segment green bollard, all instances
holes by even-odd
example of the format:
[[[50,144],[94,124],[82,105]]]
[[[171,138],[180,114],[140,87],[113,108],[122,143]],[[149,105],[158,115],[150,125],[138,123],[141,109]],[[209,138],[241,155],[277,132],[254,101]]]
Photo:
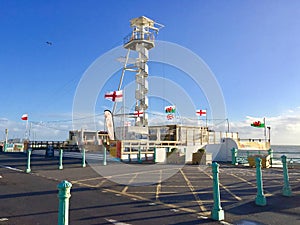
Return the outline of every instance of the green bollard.
[[[83,168],[86,167],[86,159],[85,150],[83,147],[82,158],[82,166]]]
[[[273,153],[273,149],[269,149],[268,152],[269,157],[270,155],[270,164],[272,168]]]
[[[59,151],[59,169],[62,170],[63,168],[63,151],[61,148]]]
[[[288,197],[292,195],[292,193],[289,182],[288,170],[287,163],[287,158],[284,154],[282,157],[281,155],[281,158],[283,166],[283,171],[284,181],[284,185],[282,191],[283,196],[287,196]]]
[[[7,148],[7,145],[9,145],[5,142],[4,141],[3,152],[6,152]]]
[[[232,163],[230,164],[234,165],[238,165],[237,160],[237,154],[238,150],[235,148],[233,148],[231,149],[232,153]]]
[[[141,154],[141,148],[139,146],[138,155],[138,163],[142,163]]]
[[[132,155],[128,154],[128,161],[131,162],[131,156]]]
[[[58,223],[58,225],[68,225],[69,223],[69,200],[71,196],[70,191],[72,184],[69,182],[65,180],[58,184],[58,186],[57,187],[59,191],[58,195],[59,201]]]
[[[156,161],[156,147],[154,147],[153,158],[154,164]]]
[[[259,157],[255,159],[256,167],[256,171],[257,189],[257,195],[255,201],[256,205],[263,206],[265,206],[267,204],[266,201],[266,197],[264,196],[263,189],[262,173],[261,168],[261,157],[260,159]]]
[[[31,171],[30,163],[31,159],[31,154],[32,150],[29,148],[27,151],[27,167],[25,171],[26,173],[30,173]]]
[[[106,148],[107,147],[103,146],[103,165],[106,166],[107,164],[107,157]]]
[[[221,221],[219,220],[224,220],[224,211],[222,210],[220,198],[219,179],[219,164],[215,162],[212,164],[213,180],[213,195],[214,203],[213,208],[211,212],[211,218],[214,220]]]

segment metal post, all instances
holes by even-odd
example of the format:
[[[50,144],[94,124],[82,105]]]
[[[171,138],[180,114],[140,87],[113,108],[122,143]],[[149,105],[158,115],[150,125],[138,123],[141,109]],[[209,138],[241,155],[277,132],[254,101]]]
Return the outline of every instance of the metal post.
[[[62,170],[63,168],[63,149],[60,149],[59,152],[59,169]]]
[[[222,210],[220,198],[219,179],[219,164],[215,162],[212,164],[213,180],[213,197],[214,203],[213,208],[211,212],[211,218],[214,220],[221,221],[219,220],[224,220],[224,211]]]
[[[154,147],[153,160],[155,164],[156,161],[156,147]]]
[[[282,191],[283,196],[287,196],[288,197],[292,195],[291,188],[290,188],[288,172],[287,162],[287,158],[284,154],[282,157],[281,155],[281,158],[283,166],[283,171],[284,181],[284,185]]]
[[[139,147],[138,154],[138,163],[142,163],[141,154],[141,147]]]
[[[270,164],[272,167],[273,153],[273,149],[269,149],[268,152],[269,157],[270,155]]]
[[[3,152],[6,152],[6,150],[8,142],[8,129],[5,129],[5,143],[3,147]]]
[[[106,148],[103,144],[103,165],[106,166],[107,164],[107,157]]]
[[[82,152],[83,150],[82,155],[82,166],[83,168],[86,167],[86,161],[85,148],[83,148]]]
[[[235,148],[233,148],[231,149],[232,153],[232,163],[230,164],[234,165],[238,165],[237,160],[237,154],[238,150]]]
[[[30,147],[27,151],[27,167],[25,171],[26,173],[30,173],[31,171],[30,163],[31,159],[31,153],[32,151]]]
[[[59,206],[58,221],[58,225],[68,225],[69,223],[69,200],[71,196],[70,191],[72,184],[69,182],[65,180],[58,184],[57,188],[59,189],[58,197],[59,199]]]
[[[255,159],[256,167],[256,171],[257,189],[257,195],[255,201],[256,205],[263,206],[265,206],[267,204],[266,201],[266,197],[264,196],[263,189],[262,173],[261,168],[261,157],[260,159],[259,157]]]

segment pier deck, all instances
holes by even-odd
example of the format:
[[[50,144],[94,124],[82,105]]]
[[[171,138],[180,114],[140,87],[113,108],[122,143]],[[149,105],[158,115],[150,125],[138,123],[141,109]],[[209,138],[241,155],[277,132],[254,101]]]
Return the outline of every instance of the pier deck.
[[[177,172],[166,180],[161,180],[162,176],[171,172],[162,168],[158,170],[149,169],[147,176],[157,177],[157,183],[146,186],[134,186],[117,184],[95,172],[91,167],[81,168],[81,160],[73,158],[64,158],[64,170],[58,170],[58,159],[46,159],[38,155],[32,155],[32,174],[23,173],[26,167],[26,155],[21,153],[0,153],[0,184],[0,197],[5,204],[0,205],[0,224],[11,225],[41,224],[45,225],[57,223],[57,216],[58,202],[56,185],[65,178],[73,184],[71,192],[72,196],[70,200],[70,224],[74,225],[89,224],[115,224],[119,222],[125,224],[234,224],[251,224],[266,224],[270,225],[275,224],[298,224],[300,219],[300,177],[299,168],[289,169],[290,184],[293,193],[293,197],[282,197],[281,192],[283,183],[282,168],[263,169],[263,175],[264,189],[267,200],[267,206],[263,207],[254,205],[256,193],[255,168],[242,167],[233,167],[228,164],[220,164],[220,179],[221,201],[225,216],[225,220],[221,222],[209,220],[209,215],[213,205],[212,194],[211,168],[191,165],[186,165],[181,168],[177,168]],[[145,173],[123,174],[119,171],[115,176],[123,177],[130,176],[133,183],[141,176],[145,176]],[[98,168],[104,169],[100,160]],[[108,162],[108,165],[113,167],[114,162]],[[149,165],[135,165],[144,167]]]

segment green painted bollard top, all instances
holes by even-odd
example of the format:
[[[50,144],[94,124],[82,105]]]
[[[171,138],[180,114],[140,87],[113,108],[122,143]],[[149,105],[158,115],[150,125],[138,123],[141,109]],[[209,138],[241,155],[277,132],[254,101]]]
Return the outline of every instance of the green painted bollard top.
[[[62,182],[58,184],[57,188],[60,190],[64,190],[69,189],[72,187],[72,184],[69,182],[65,180],[62,181]]]
[[[287,163],[287,157],[284,155],[281,156],[282,162],[283,163]]]
[[[217,162],[213,162],[212,165],[212,172],[214,173],[218,173],[219,171],[219,164]]]

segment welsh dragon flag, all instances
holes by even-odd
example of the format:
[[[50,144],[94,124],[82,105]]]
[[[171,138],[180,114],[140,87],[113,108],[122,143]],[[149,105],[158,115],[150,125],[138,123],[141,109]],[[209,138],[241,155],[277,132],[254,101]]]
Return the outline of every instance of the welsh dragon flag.
[[[261,123],[260,121],[256,121],[252,123],[251,126],[259,128],[265,128],[265,123]]]
[[[176,107],[174,106],[166,106],[165,109],[165,113],[175,113]]]

